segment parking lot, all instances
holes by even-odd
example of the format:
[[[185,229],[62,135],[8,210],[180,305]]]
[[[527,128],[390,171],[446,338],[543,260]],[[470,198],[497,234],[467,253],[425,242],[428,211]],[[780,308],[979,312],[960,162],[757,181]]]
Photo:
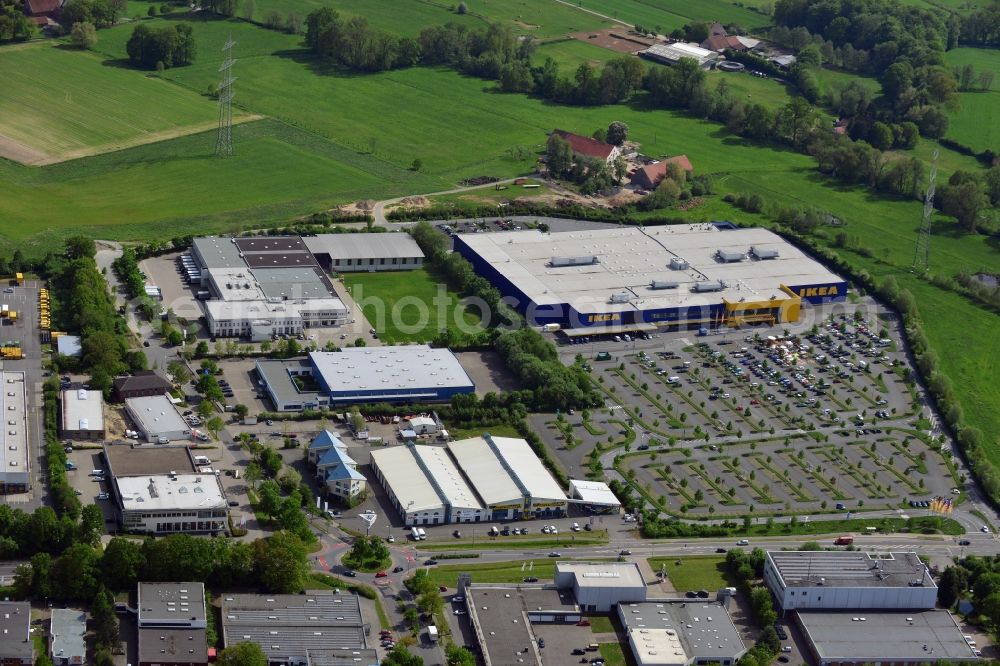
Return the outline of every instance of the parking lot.
[[[772,330],[696,338],[676,334],[646,339],[642,349],[621,340],[621,352],[585,354],[587,369],[605,397],[605,408],[553,415],[532,415],[532,423],[557,454],[570,476],[604,473],[609,450],[619,456],[614,469],[648,500],[674,515],[717,517],[792,510],[810,513],[921,507],[935,497],[951,498],[959,482],[950,458],[923,433],[929,425],[920,419],[920,405],[907,378],[906,360],[882,321],[837,314],[794,336]]]

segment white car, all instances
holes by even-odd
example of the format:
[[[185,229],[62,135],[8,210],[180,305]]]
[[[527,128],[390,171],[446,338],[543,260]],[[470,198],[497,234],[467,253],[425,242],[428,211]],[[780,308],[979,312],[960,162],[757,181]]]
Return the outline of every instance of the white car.
[[[748,546],[750,542],[746,539],[740,539],[737,543],[738,546]]]
[[[97,494],[97,499],[100,500],[108,500],[109,498],[109,494],[105,492],[104,492]]]
[[[464,596],[456,596],[451,600],[455,603],[463,603],[465,600]]]
[[[465,615],[466,611],[462,609],[455,609],[452,613],[457,616]]]
[[[549,527],[548,526],[544,526],[541,530],[542,533],[545,534],[549,534],[551,531]]]

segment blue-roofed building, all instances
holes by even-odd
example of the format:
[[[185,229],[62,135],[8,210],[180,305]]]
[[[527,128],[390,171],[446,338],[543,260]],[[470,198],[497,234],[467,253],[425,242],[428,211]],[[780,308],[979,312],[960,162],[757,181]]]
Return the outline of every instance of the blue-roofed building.
[[[325,485],[329,494],[345,502],[349,503],[366,489],[366,479],[357,469],[358,463],[348,454],[347,447],[341,440],[328,430],[324,430],[309,444],[308,459],[316,468],[315,475],[318,482]]]

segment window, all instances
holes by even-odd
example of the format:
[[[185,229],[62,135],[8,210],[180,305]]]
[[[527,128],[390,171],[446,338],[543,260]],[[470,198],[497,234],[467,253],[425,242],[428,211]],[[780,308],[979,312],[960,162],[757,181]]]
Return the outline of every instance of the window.
[[[395,265],[396,265],[398,261],[397,258],[392,258],[392,264]]]
[[[380,265],[385,265],[385,258],[381,258],[379,261]]]

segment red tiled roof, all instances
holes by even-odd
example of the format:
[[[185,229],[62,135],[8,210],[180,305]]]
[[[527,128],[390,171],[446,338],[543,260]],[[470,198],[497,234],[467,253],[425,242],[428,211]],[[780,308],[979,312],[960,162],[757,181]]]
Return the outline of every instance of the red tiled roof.
[[[32,16],[46,15],[54,12],[61,8],[64,0],[26,0],[26,5],[27,13]]]
[[[686,171],[690,172],[694,170],[689,158],[685,155],[680,155],[665,159],[655,164],[646,165],[638,170],[632,178],[633,183],[648,189],[653,188],[665,177],[667,170],[669,164],[677,164]]]
[[[722,51],[726,49],[732,49],[738,51],[743,51],[748,49],[737,37],[733,36],[713,35],[701,43],[700,47],[714,51]]]
[[[573,152],[578,154],[603,160],[607,160],[615,148],[615,146],[587,137],[557,129],[552,132],[568,142]]]
[[[728,34],[722,24],[718,22],[714,22],[710,28],[710,36],[727,36]]]

